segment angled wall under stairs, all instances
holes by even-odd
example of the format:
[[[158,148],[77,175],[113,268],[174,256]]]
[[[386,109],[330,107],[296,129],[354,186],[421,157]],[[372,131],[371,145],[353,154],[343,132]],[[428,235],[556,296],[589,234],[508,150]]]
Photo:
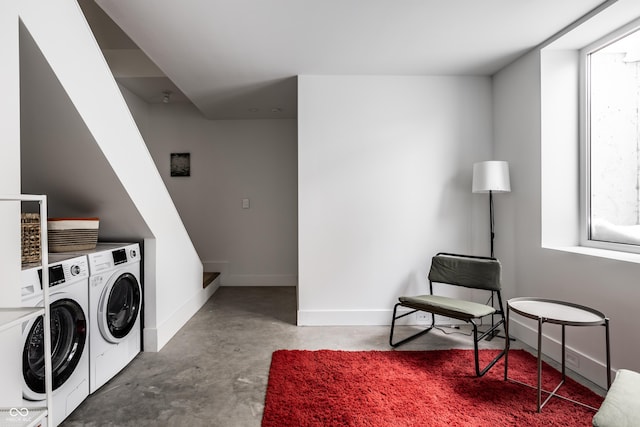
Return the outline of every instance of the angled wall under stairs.
[[[88,215],[101,217],[101,236],[113,240],[143,240],[145,249],[144,270],[145,308],[144,347],[146,351],[156,351],[162,348],[184,323],[205,303],[213,290],[202,288],[202,265],[132,116],[77,3],[40,0],[21,1],[19,13],[24,26],[22,48],[22,138],[23,191],[49,194],[53,215]]]

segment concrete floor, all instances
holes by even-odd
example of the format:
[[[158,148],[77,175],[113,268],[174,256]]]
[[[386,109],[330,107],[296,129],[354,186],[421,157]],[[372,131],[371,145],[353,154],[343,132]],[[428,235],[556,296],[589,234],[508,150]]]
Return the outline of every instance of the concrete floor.
[[[292,287],[221,287],[193,318],[186,324],[159,353],[142,353],[124,370],[85,401],[61,426],[67,427],[80,426],[216,426],[243,427],[260,426],[268,375],[272,352],[279,349],[389,350],[388,339],[389,327],[295,327],[296,311],[296,289]],[[404,350],[426,350],[456,348],[472,348],[471,339],[460,334],[446,335],[438,331],[433,332],[401,347]],[[504,339],[495,339],[490,342],[483,341],[480,348],[498,348],[504,345]],[[517,343],[513,347],[523,347]]]

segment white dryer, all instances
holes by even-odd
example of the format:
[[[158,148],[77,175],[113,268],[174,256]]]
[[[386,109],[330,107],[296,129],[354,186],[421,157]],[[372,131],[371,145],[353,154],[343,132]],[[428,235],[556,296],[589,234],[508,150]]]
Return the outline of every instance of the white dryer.
[[[49,276],[52,364],[53,408],[53,422],[57,427],[89,394],[89,372],[88,283],[89,271],[86,256],[50,254]],[[43,316],[23,323],[22,371],[23,385],[23,403],[25,407],[39,407],[46,406],[44,361]],[[24,306],[33,307],[43,306],[42,267],[34,267],[22,270],[21,284],[22,302]]]
[[[115,243],[99,243],[95,249],[87,252],[90,273],[89,282],[89,314],[91,335],[89,365],[90,393],[94,392],[129,364],[141,350],[141,314],[143,299],[140,275],[140,265],[141,257],[139,244]]]

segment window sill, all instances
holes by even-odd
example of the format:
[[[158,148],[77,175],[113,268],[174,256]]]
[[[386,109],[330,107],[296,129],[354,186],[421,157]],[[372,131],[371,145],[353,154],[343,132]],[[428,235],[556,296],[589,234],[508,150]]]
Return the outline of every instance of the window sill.
[[[640,254],[634,253],[624,252],[606,249],[596,248],[581,246],[545,246],[544,249],[573,253],[582,255],[615,260],[640,264]]]

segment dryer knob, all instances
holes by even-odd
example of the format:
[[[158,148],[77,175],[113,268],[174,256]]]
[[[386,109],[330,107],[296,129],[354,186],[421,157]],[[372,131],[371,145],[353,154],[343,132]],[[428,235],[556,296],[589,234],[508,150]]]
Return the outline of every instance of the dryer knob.
[[[130,250],[130,254],[131,258],[136,258],[137,254],[136,250],[135,249],[131,249],[133,250]]]
[[[70,272],[72,276],[76,276],[76,275],[80,274],[81,270],[79,266],[78,265],[74,265],[70,267]]]

